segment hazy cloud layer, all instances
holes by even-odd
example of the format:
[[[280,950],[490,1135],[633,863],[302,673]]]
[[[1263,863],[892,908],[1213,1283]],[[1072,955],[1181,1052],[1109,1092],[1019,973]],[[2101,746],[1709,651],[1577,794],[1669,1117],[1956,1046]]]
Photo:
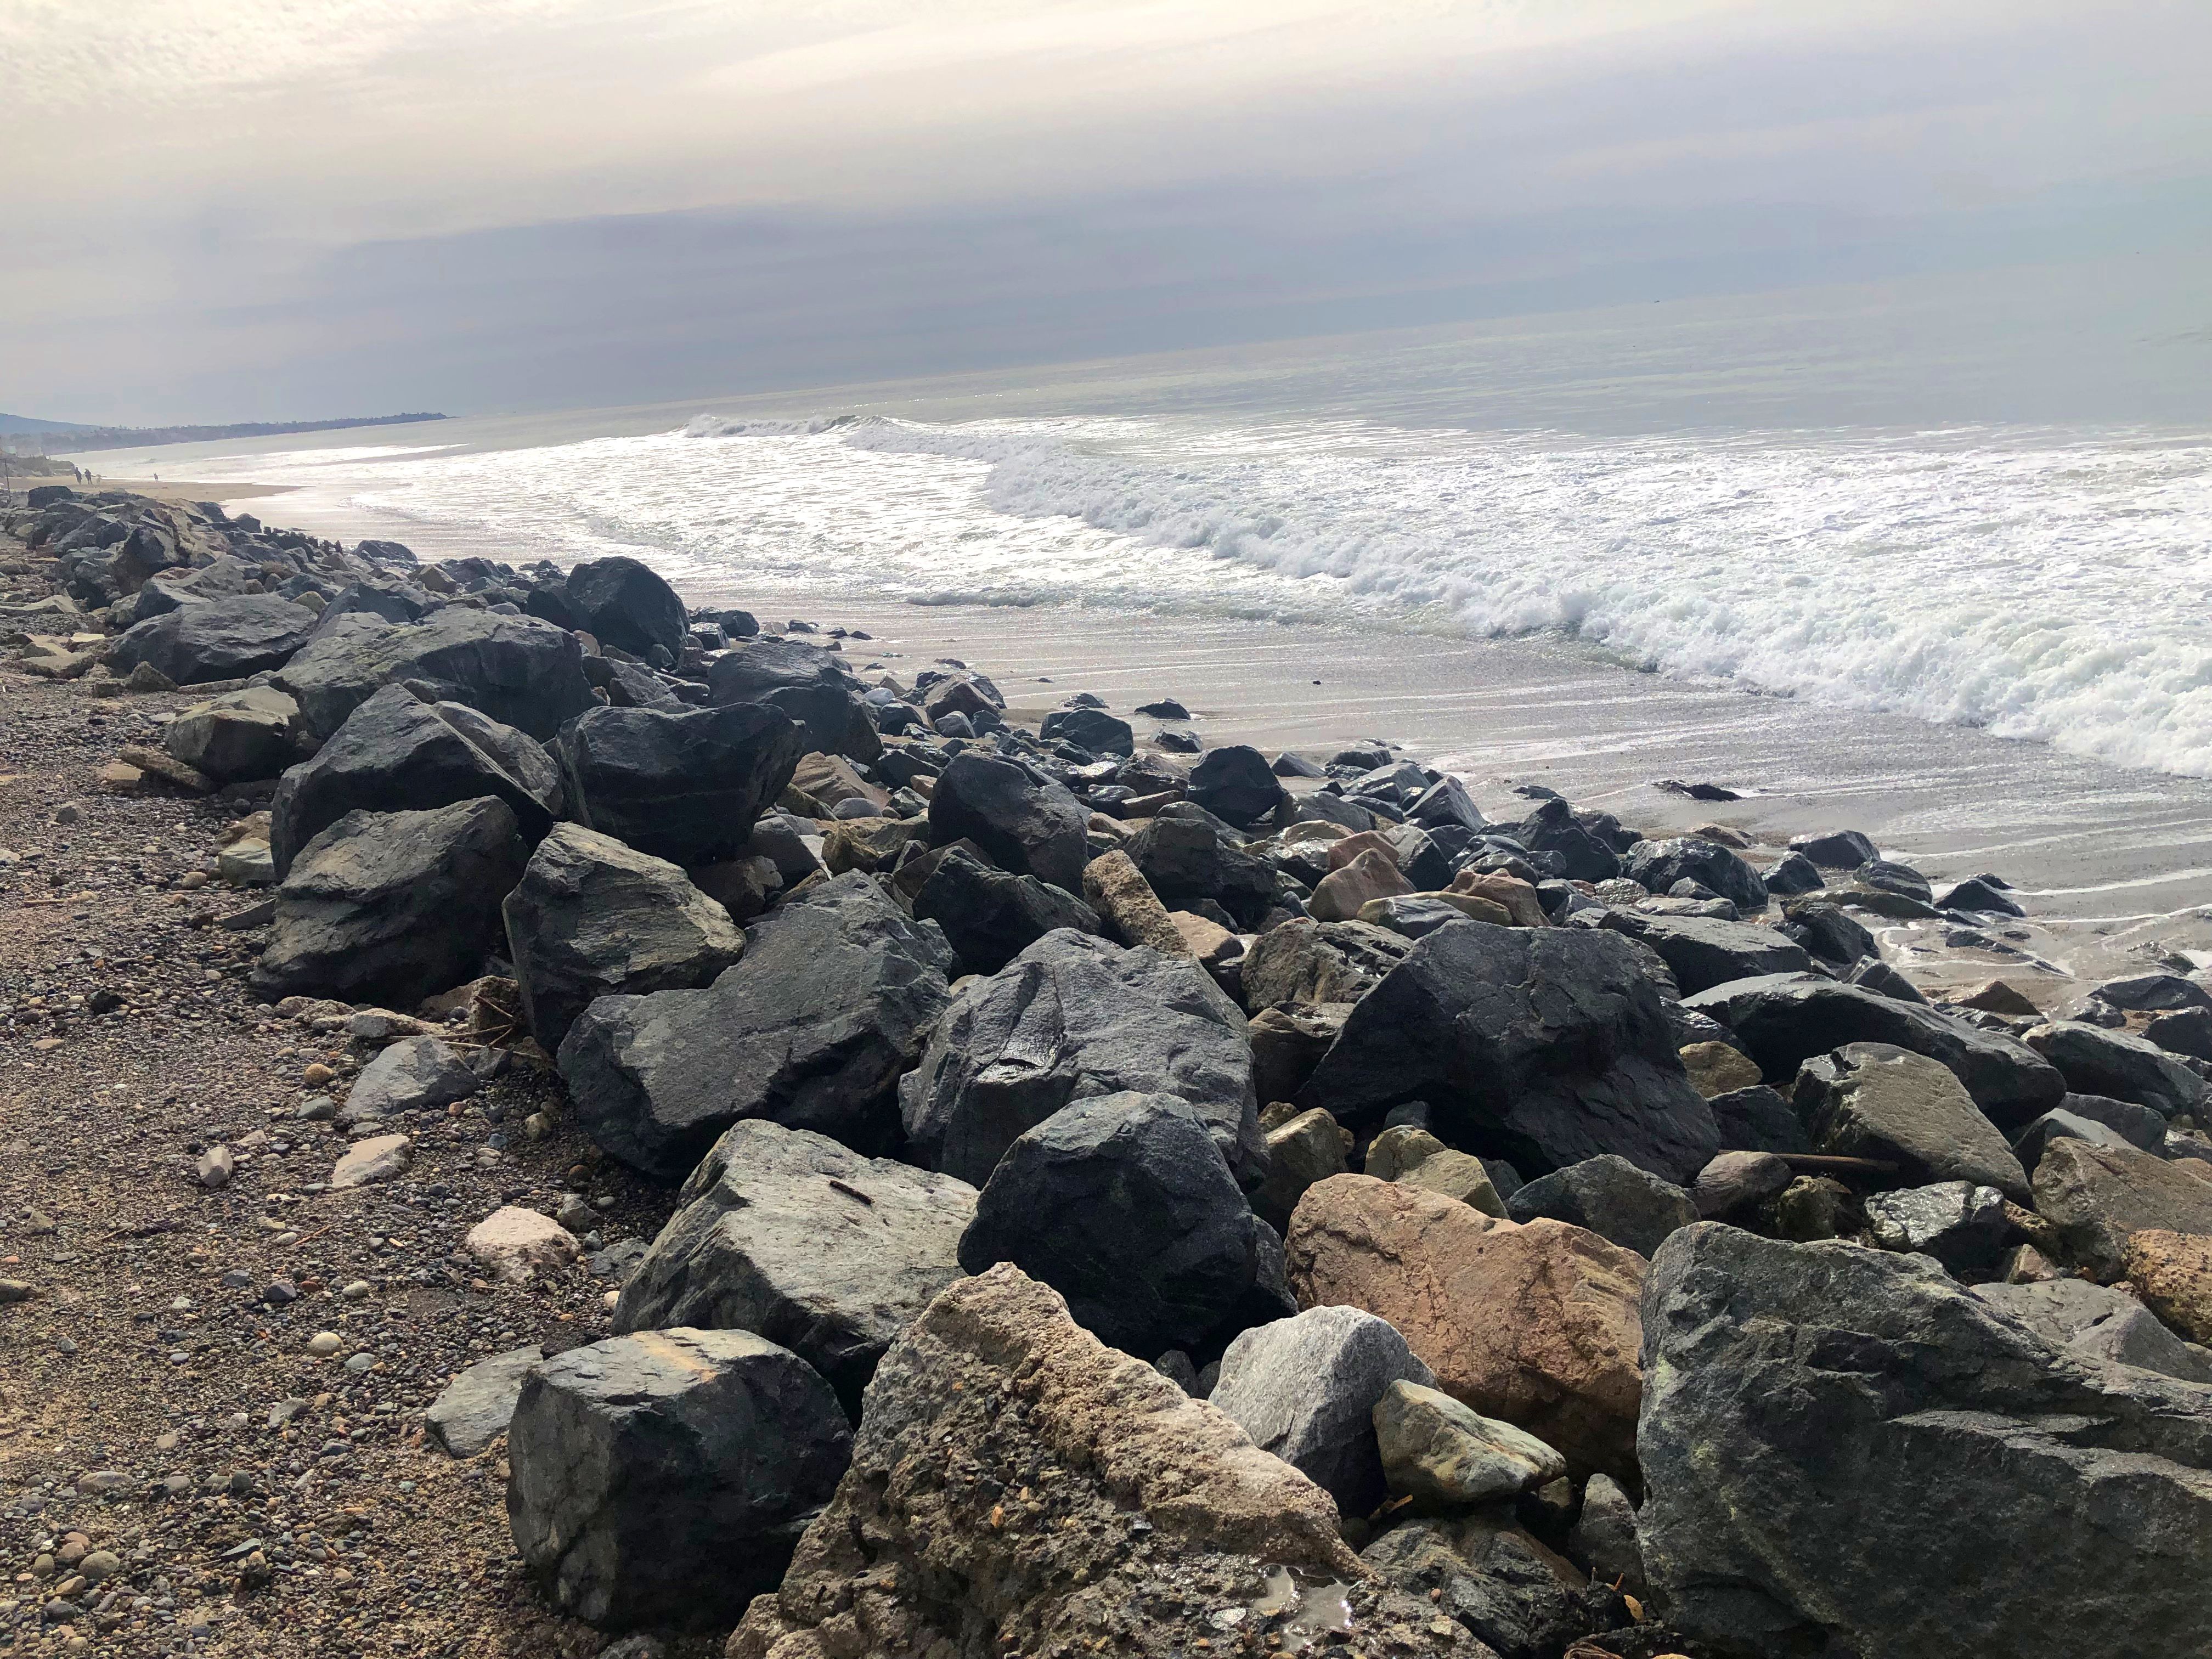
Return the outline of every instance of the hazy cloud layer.
[[[1063,0],[18,0],[0,10],[0,125],[15,208],[0,282],[0,407],[69,419],[247,419],[433,405],[458,410],[629,400],[1087,355],[1913,269],[2095,254],[2154,242],[2205,246],[2212,7],[2124,0],[2094,8],[2023,0],[1781,7],[1725,0],[1545,0],[1540,3]]]

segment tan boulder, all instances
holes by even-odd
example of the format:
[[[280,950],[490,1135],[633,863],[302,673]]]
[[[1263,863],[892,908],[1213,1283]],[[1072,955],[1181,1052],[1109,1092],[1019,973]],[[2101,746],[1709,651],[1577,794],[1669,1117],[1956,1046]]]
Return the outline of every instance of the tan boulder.
[[[1242,955],[1244,948],[1238,936],[1207,918],[1186,910],[1167,912],[1168,920],[1182,942],[1184,953],[1209,967],[1219,966]]]
[[[1587,1231],[1547,1218],[1516,1225],[1413,1184],[1345,1174],[1310,1187],[1294,1212],[1285,1241],[1289,1278],[1302,1306],[1351,1305],[1396,1326],[1446,1392],[1482,1414],[1516,1425],[1559,1449],[1576,1468],[1635,1479],[1635,1431],[1641,1395],[1639,1304],[1645,1261]]]
[[[2032,1181],[2037,1212],[2052,1224],[2075,1265],[2086,1269],[2100,1282],[2110,1283],[2123,1274],[2124,1249],[2131,1236],[2146,1230],[2212,1235],[2212,1186],[2174,1168],[2170,1163],[2130,1146],[2105,1146],[2069,1137],[2051,1141],[2039,1161]]]
[[[2146,1229],[2130,1235],[2123,1251],[2126,1278],[2146,1307],[2167,1326],[2190,1341],[2212,1345],[2212,1237]]]
[[[827,817],[843,801],[860,799],[878,808],[889,801],[888,792],[863,780],[850,761],[844,757],[813,751],[801,757],[794,769],[787,792],[801,798],[800,806],[814,809],[809,815]]]
[[[1507,1212],[1484,1164],[1475,1157],[1456,1150],[1447,1148],[1436,1152],[1396,1178],[1401,1182],[1455,1199],[1492,1217],[1504,1217]]]
[[[1364,854],[1371,852],[1378,853],[1395,868],[1399,862],[1396,848],[1378,831],[1366,830],[1352,833],[1335,841],[1329,848],[1328,861],[1331,871],[1345,868]]]
[[[1481,872],[1471,870],[1462,872],[1450,884],[1449,892],[1487,900],[1504,908],[1516,926],[1529,927],[1548,927],[1551,922],[1533,885],[1514,877],[1495,872]]]
[[[1382,852],[1369,849],[1327,876],[1316,886],[1308,908],[1314,920],[1325,922],[1356,920],[1363,905],[1375,899],[1406,895],[1414,890],[1391,859]],[[1349,841],[1335,844],[1331,854],[1351,844]]]
[[[855,871],[873,873],[890,871],[910,841],[928,839],[927,820],[872,817],[836,820],[830,823],[823,835],[823,864],[832,875]]]
[[[1115,849],[1090,861],[1081,878],[1085,899],[1096,911],[1124,945],[1149,946],[1171,957],[1189,957],[1192,953],[1142,872],[1127,854]]]
[[[1702,1097],[1708,1099],[1760,1083],[1762,1075],[1758,1066],[1730,1045],[1716,1040],[1684,1045],[1679,1052],[1691,1081]]]
[[[1504,906],[1492,900],[1470,894],[1443,890],[1411,895],[1416,900],[1432,900],[1453,908],[1471,919],[1500,926],[1517,926],[1511,913]],[[1373,899],[1362,905],[1358,920],[1387,927],[1390,920],[1392,899]]]
[[[1443,1141],[1424,1128],[1403,1124],[1387,1127],[1372,1137],[1365,1154],[1364,1174],[1383,1181],[1398,1180],[1427,1159],[1447,1150]]]

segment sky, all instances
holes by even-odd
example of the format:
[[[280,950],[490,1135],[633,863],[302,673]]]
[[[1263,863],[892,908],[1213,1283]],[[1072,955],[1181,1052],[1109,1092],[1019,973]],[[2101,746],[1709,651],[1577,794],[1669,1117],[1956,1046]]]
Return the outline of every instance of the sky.
[[[2005,270],[2110,254],[2201,259],[2212,246],[2212,4],[2171,0],[9,0],[0,9],[0,153],[9,156],[0,270],[0,410],[67,421],[164,423],[582,407],[1075,359],[1939,270]]]

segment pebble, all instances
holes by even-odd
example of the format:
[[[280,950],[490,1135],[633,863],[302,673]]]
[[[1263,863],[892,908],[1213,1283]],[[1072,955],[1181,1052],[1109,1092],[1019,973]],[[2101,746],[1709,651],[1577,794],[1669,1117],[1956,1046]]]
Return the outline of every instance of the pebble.
[[[200,1185],[210,1190],[218,1190],[228,1185],[232,1178],[235,1166],[232,1154],[226,1146],[216,1146],[202,1154],[196,1165],[196,1176]]]
[[[308,1087],[319,1087],[333,1082],[337,1075],[334,1068],[324,1062],[312,1062],[303,1069],[301,1075],[303,1083]]]
[[[355,1280],[343,1286],[340,1291],[341,1297],[348,1301],[359,1301],[366,1298],[373,1293],[374,1286],[367,1280]]]
[[[308,1352],[318,1357],[329,1357],[335,1354],[343,1345],[343,1339],[335,1332],[324,1331],[317,1333],[309,1339],[307,1346]]]

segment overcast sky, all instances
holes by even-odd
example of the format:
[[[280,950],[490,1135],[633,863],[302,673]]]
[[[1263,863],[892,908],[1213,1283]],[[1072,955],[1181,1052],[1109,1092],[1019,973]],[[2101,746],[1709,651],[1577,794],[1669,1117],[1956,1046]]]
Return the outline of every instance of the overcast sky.
[[[1131,352],[1938,268],[1970,268],[2212,244],[2212,6],[2201,0],[7,0],[0,7],[0,153],[9,158],[0,288],[0,410],[75,421],[215,421],[589,405]]]

